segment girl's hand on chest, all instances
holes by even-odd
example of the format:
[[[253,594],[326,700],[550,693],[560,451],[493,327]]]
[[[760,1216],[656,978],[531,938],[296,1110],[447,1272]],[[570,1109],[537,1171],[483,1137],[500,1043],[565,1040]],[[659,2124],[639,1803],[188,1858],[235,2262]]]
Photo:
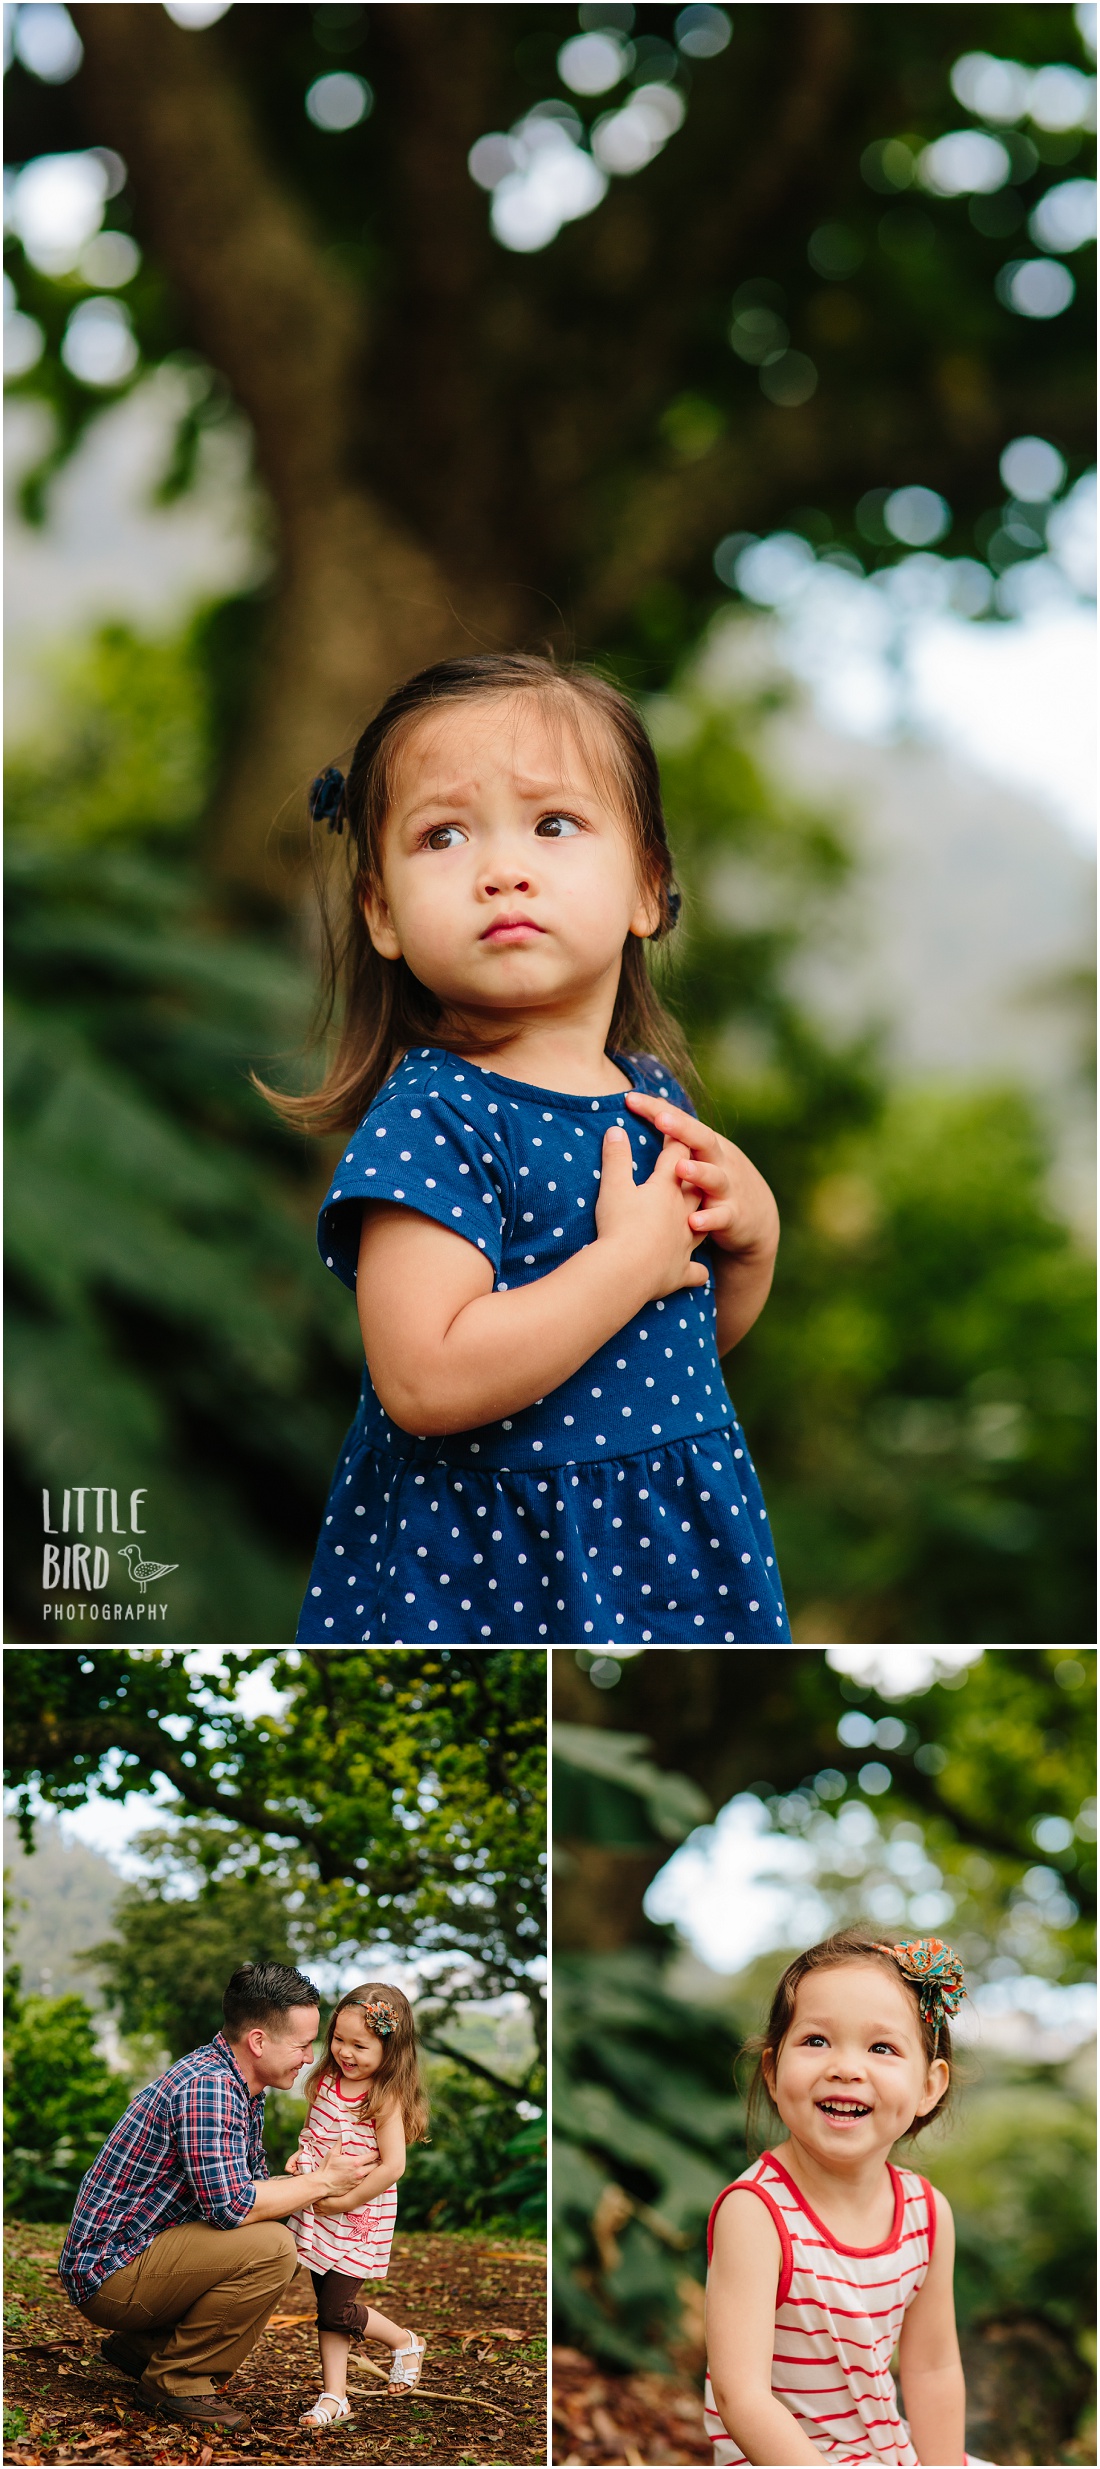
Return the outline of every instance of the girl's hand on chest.
[[[779,1214],[771,1189],[748,1158],[736,1145],[669,1101],[635,1090],[627,1095],[624,1102],[635,1114],[645,1117],[664,1138],[666,1151],[674,1144],[680,1151],[673,1170],[687,1197],[694,1202],[687,1218],[695,1244],[709,1238],[721,1251],[738,1256],[774,1257],[779,1238]]]

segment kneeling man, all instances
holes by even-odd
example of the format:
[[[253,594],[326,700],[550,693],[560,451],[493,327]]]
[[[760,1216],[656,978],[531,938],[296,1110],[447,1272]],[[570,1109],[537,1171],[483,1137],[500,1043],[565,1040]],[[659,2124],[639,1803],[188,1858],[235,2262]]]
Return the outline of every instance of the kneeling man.
[[[319,2171],[272,2179],[261,2142],[266,2088],[290,2089],[312,2055],[319,2024],[319,1992],[300,1972],[281,1964],[246,1965],[233,1974],[223,1997],[224,2032],[175,2064],[131,2102],[81,2183],[58,2269],[68,2293],[85,2317],[113,2333],[100,2354],[139,2381],[137,2396],[158,2415],[198,2426],[248,2427],[248,2418],[217,2400],[216,2389],[248,2355],[296,2270],[296,2248],[283,2219],[322,2197],[347,2193],[362,2170],[335,2147]]]

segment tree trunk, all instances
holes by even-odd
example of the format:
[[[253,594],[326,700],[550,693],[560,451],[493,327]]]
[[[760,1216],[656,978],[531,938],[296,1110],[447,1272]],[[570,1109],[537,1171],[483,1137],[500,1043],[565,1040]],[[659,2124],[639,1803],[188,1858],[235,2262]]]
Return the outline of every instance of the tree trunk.
[[[434,658],[500,637],[508,611],[455,589],[437,561],[363,482],[353,453],[367,326],[368,302],[332,266],[304,214],[280,188],[263,158],[250,110],[224,66],[216,35],[183,32],[157,7],[106,4],[73,9],[86,52],[81,84],[89,129],[121,152],[132,174],[141,229],[185,304],[197,346],[223,374],[254,429],[259,474],[271,495],[278,534],[277,584],[269,637],[251,715],[218,798],[210,852],[216,870],[271,895],[295,897],[307,844],[304,792],[316,770],[348,748],[379,699],[400,676]]]

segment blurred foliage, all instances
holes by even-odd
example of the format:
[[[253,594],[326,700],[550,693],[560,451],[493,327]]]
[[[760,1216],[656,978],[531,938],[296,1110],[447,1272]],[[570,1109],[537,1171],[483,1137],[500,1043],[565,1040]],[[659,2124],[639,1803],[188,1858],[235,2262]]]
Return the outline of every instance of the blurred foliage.
[[[1078,2064],[1044,2067],[963,2055],[964,2088],[954,2127],[940,2150],[934,2140],[922,2146],[924,2167],[952,2204],[957,2226],[956,2297],[960,2322],[964,2327],[1001,2313],[1038,2314],[1076,2337],[1088,2333],[1095,2320],[1096,2244],[1096,2131],[1088,2068]]]
[[[429,2059],[427,2074],[431,2111],[428,2143],[412,2147],[399,2196],[401,2226],[435,2232],[464,2228],[491,2233],[546,2235],[546,2124],[543,2115],[521,2117],[506,2087],[499,2091],[438,2059]]]
[[[222,2027],[222,1993],[231,1974],[244,1962],[282,1962],[309,1972],[308,1952],[319,1955],[324,1945],[323,1925],[315,1932],[310,1901],[261,1866],[260,1845],[213,1824],[190,1823],[173,1833],[153,1829],[137,1837],[133,1848],[152,1873],[126,1884],[117,1898],[111,1937],[89,1948],[81,1960],[100,1973],[103,2001],[116,2013],[121,2034],[152,2036],[171,2062],[211,2039]],[[311,1902],[324,1904],[314,1882]]]
[[[459,1649],[225,1654],[217,1670],[197,1672],[182,1652],[89,1649],[27,1649],[9,1667],[5,1745],[7,1780],[18,1790],[21,1833],[32,1836],[32,1785],[53,1806],[77,1808],[92,1785],[108,1800],[168,1779],[180,1815],[203,1817],[157,1854],[162,1878],[199,1896],[181,1924],[195,1931],[195,1953],[210,1980],[229,1926],[218,1900],[244,1929],[323,1930],[326,1952],[352,1959],[363,1946],[435,1956],[431,1997],[437,2014],[476,1981],[479,2000],[519,1991],[539,2038],[545,2009],[533,1970],[543,1948],[545,1872],[545,1661],[540,1651]],[[179,1997],[165,1981],[162,1949],[146,1974],[146,1945],[168,1922],[160,1883],[129,1893],[124,1980],[135,2017],[147,1995],[175,2032],[183,2026]],[[257,1719],[234,1703],[243,1679],[264,1670],[282,1701]]]
[[[828,922],[828,894],[849,863],[839,827],[795,804],[764,776],[752,750],[759,703],[716,711],[687,692],[655,713],[677,870],[687,889],[686,916],[667,983],[721,1130],[744,1146],[776,1191],[784,1230],[770,1306],[725,1366],[765,1484],[796,1639],[903,1642],[1094,1638],[1094,1265],[1049,1206],[1045,1139],[1031,1099],[1011,1088],[889,1088],[872,1044],[840,1048],[815,1029],[785,991],[786,962]]]
[[[309,1229],[325,1172],[248,1086],[247,1072],[301,1047],[310,1001],[307,973],[292,951],[237,920],[206,884],[177,826],[199,809],[207,728],[204,678],[195,648],[141,643],[115,629],[87,659],[59,744],[39,765],[19,756],[7,845],[8,955],[8,1429],[19,1549],[9,1556],[9,1638],[41,1634],[40,1491],[84,1479],[146,1489],[145,1521],[154,1553],[178,1565],[166,1587],[163,1635],[193,1642],[290,1637],[339,1436],[354,1396],[359,1340],[331,1280],[316,1272]],[[111,1595],[131,1585],[117,1557]]]
[[[5,783],[8,826],[21,834],[34,833],[68,849],[129,834],[170,837],[200,813],[211,785],[211,719],[209,681],[200,652],[208,617],[203,612],[182,635],[142,639],[121,624],[103,627],[87,642],[56,649],[43,663],[42,682],[50,697],[51,724],[32,745],[17,742],[8,754]]]
[[[932,1681],[899,1687],[888,1647],[861,1678],[833,1669],[822,1652],[795,1646],[784,1653],[698,1649],[634,1654],[606,1686],[612,1658],[601,1657],[601,1687],[586,1677],[596,1658],[589,1649],[556,1658],[554,1730],[556,1833],[567,1840],[565,1877],[610,1845],[630,1852],[630,1893],[621,1908],[625,1935],[653,1943],[640,1895],[669,1855],[647,1812],[652,1787],[640,1751],[657,1739],[681,1794],[703,1791],[715,1808],[748,1794],[774,1835],[806,1845],[806,1877],[841,1921],[866,1916],[915,1931],[949,1925],[969,1970],[984,1979],[1020,1972],[1069,1982],[1092,1978],[1096,1903],[1096,1657],[1061,1650],[988,1649],[960,1667],[945,1658]],[[583,1893],[567,1900],[578,1946],[595,1946],[593,1906]],[[615,1902],[614,1873],[603,1863],[599,1926],[605,1927]],[[685,1796],[679,1832],[693,1824]],[[789,1867],[774,1880],[791,1893]],[[700,1834],[683,1858],[707,1847]]]
[[[234,9],[206,40],[228,125],[255,119],[257,148],[327,282],[339,276],[363,340],[349,437],[390,517],[434,554],[462,595],[483,584],[527,594],[536,625],[561,610],[642,684],[666,679],[720,600],[711,551],[734,523],[788,527],[875,564],[903,551],[854,512],[865,492],[914,478],[943,492],[955,513],[950,547],[984,556],[1002,498],[996,460],[1009,437],[1032,429],[1055,437],[1076,470],[1093,453],[1089,283],[1062,315],[1043,321],[1010,314],[993,287],[1039,197],[1088,165],[1084,130],[1012,132],[1012,181],[994,200],[939,196],[880,174],[882,140],[900,138],[911,152],[968,120],[948,82],[953,61],[978,47],[1031,64],[1085,58],[1077,13],[1069,5],[900,5],[872,10],[736,8],[729,45],[710,60],[676,55],[677,6],[645,6],[636,19],[633,82],[674,80],[687,108],[685,124],[653,161],[545,247],[517,254],[491,238],[488,203],[465,169],[471,143],[555,103],[582,137],[623,96],[566,94],[556,59],[578,16],[555,2],[461,13],[437,8],[411,30],[397,8],[334,19],[304,5]],[[170,484],[184,485],[204,426],[224,414],[224,380],[195,368],[196,287],[153,253],[124,292],[142,351],[135,377],[170,356],[192,377]],[[49,402],[59,426],[47,469],[114,390],[82,385],[59,357],[66,316],[94,286],[77,272],[50,281],[10,242],[8,256],[22,306],[42,323],[47,349],[19,387]],[[746,279],[768,283],[797,352],[812,355],[818,390],[796,408],[766,401],[757,367],[730,349],[730,302]],[[9,77],[9,144],[15,159],[118,138],[92,112],[83,81],[43,86],[18,60]],[[367,79],[372,113],[339,136],[315,127],[302,105],[312,81],[335,67]],[[109,203],[107,221],[170,247],[154,161]],[[269,260],[233,259],[238,284],[262,283]]]
[[[128,2079],[112,2072],[96,2047],[91,2012],[79,1997],[23,1997],[18,1971],[13,1968],[4,1978],[5,2212],[28,2221],[68,2220],[79,2182],[131,2096]]]
[[[611,1956],[554,1955],[554,2294],[560,2337],[615,2366],[661,2365],[677,2349],[679,2327],[706,2276],[705,2227],[715,2196],[746,2164],[743,2105],[733,2090],[733,2068],[741,2036],[732,2017],[668,1994],[659,1958],[637,1949]]]
[[[310,1224],[325,1172],[248,1087],[247,1069],[302,1047],[308,1010],[307,969],[285,940],[246,925],[210,889],[177,825],[186,779],[196,815],[201,801],[200,739],[218,633],[209,620],[174,652],[112,631],[88,662],[58,747],[40,767],[19,757],[9,849],[9,1425],[20,1550],[11,1554],[9,1638],[39,1633],[39,1491],[84,1477],[147,1490],[146,1521],[155,1553],[180,1564],[164,1588],[167,1639],[290,1638],[331,1467],[354,1397],[360,1350],[352,1310],[315,1258]],[[717,712],[685,694],[662,758],[686,914],[676,958],[661,974],[701,1066],[714,1120],[754,1155],[778,1195],[785,1231],[772,1303],[730,1367],[772,1505],[796,1637],[972,1639],[1091,1636],[1091,1271],[1045,1199],[1043,1144],[1027,1100],[1012,1091],[890,1093],[873,1047],[833,1044],[786,991],[788,962],[821,929],[849,863],[841,828],[772,784],[754,754],[760,699]],[[148,777],[147,829],[132,829]]]

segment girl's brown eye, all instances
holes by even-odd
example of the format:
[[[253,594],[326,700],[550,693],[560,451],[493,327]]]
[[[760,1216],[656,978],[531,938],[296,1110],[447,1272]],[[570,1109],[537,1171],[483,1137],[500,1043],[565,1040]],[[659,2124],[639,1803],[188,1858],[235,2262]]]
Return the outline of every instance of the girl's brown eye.
[[[536,832],[546,837],[557,837],[576,836],[581,828],[574,818],[562,813],[555,813],[542,817],[536,827]]]
[[[427,835],[423,846],[434,849],[440,849],[453,845],[456,840],[461,840],[464,836],[459,832],[458,826],[437,826]]]

